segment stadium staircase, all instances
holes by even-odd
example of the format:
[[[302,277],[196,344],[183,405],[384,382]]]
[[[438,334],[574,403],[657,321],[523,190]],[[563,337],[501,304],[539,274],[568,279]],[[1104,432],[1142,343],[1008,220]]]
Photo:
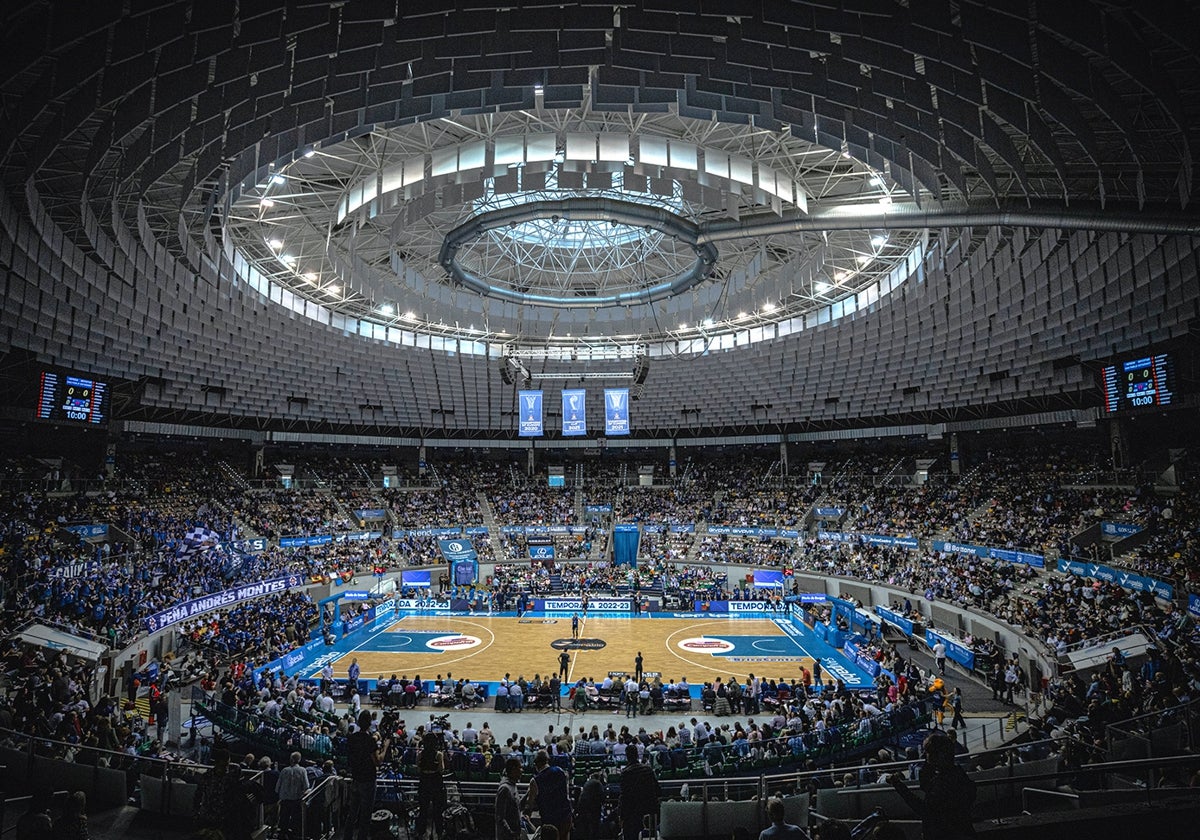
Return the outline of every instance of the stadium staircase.
[[[216,465],[219,473],[230,485],[234,489],[242,491],[252,489],[249,481],[227,461],[223,459],[218,461]]]
[[[371,476],[368,470],[359,462],[355,462],[354,467],[358,477],[366,486],[370,487],[372,483]]]
[[[904,466],[909,459],[906,456],[897,461],[883,477],[876,482],[876,486],[892,486],[896,479],[905,475]]]
[[[327,488],[322,491],[328,495],[335,507],[338,515],[352,528],[358,527],[358,520],[354,513],[349,509],[332,489]]]
[[[490,560],[494,563],[502,562],[499,554],[502,538],[499,524],[496,520],[493,507],[485,491],[480,488],[477,493],[483,525],[487,528],[490,538],[488,542],[488,550],[491,555]]]
[[[801,518],[802,526],[806,529],[811,530],[817,522],[815,511],[818,507],[827,507],[830,501],[830,493],[827,491],[821,494],[810,506]]]

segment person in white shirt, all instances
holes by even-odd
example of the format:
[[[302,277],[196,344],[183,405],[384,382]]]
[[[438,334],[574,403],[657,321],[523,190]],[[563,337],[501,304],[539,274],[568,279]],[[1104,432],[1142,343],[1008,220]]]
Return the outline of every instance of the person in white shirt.
[[[469,721],[466,726],[460,733],[460,739],[463,744],[469,746],[475,745],[479,740],[479,733],[473,728],[473,724]]]
[[[934,646],[933,651],[935,661],[941,676],[945,677],[946,655],[946,645],[939,639]]]
[[[637,716],[638,686],[632,677],[628,677],[623,686],[623,694],[625,705],[627,718]]]

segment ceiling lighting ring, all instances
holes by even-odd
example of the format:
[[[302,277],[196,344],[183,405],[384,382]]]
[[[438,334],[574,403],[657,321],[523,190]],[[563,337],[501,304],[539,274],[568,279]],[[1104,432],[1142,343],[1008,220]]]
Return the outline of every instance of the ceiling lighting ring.
[[[647,303],[684,292],[708,278],[720,254],[713,242],[699,242],[700,230],[698,225],[661,207],[608,198],[576,198],[540,200],[503,207],[475,215],[446,234],[437,259],[454,283],[486,296],[559,308],[618,306],[635,302]],[[657,233],[694,252],[694,260],[680,271],[661,276],[643,276],[637,286],[607,294],[576,294],[566,295],[533,294],[526,290],[514,288],[495,277],[482,276],[462,263],[459,252],[490,232],[505,235],[525,223],[547,219],[553,222],[596,223],[602,226],[635,228]]]

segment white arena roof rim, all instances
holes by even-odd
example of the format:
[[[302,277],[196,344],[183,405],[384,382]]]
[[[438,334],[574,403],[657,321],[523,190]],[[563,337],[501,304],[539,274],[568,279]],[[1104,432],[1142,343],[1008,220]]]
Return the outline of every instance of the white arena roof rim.
[[[488,231],[458,253],[471,252],[476,284],[463,284],[440,262],[449,233],[492,209],[554,199],[617,199],[662,208],[694,223],[807,211],[810,202],[824,210],[888,205],[908,197],[885,175],[839,151],[780,132],[680,117],[673,108],[657,114],[596,112],[585,102],[580,108],[453,116],[425,123],[373,128],[350,140],[310,144],[278,162],[259,183],[242,183],[224,198],[224,250],[244,283],[301,315],[326,323],[333,312],[350,320],[352,332],[404,346],[430,335],[429,347],[471,353],[565,351],[577,358],[617,358],[640,352],[709,352],[763,340],[762,324],[782,324],[775,336],[834,321],[880,300],[906,280],[922,253],[926,235],[920,230],[824,230],[722,241],[717,259],[679,296],[672,279],[687,272],[694,254],[677,254],[679,237],[647,223],[643,238],[632,224],[594,222],[588,235],[620,234],[607,248],[531,246],[527,226]],[[199,206],[207,197],[197,192],[190,201]]]

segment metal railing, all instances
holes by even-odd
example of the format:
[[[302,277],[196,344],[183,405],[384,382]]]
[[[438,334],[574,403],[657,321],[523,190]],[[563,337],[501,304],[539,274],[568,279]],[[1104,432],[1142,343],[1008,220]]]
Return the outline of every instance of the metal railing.
[[[1176,755],[1185,751],[1200,751],[1200,698],[1184,704],[1149,712],[1107,725],[1104,732],[1109,758],[1136,756],[1150,758]]]

